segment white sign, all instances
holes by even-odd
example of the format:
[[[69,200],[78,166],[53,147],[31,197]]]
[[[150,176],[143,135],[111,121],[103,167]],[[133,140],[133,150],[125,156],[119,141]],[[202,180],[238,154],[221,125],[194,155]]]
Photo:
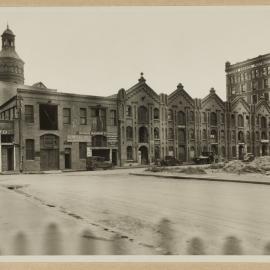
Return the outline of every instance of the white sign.
[[[92,149],[89,147],[87,147],[87,157],[91,157],[92,155]]]
[[[89,135],[68,135],[67,137],[67,141],[70,142],[90,142],[91,140]]]

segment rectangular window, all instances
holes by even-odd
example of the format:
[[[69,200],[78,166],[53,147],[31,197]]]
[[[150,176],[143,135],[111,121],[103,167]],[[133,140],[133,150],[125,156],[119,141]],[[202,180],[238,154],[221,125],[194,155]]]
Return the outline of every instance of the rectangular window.
[[[87,123],[87,112],[86,108],[80,108],[80,124],[82,125],[86,125]]]
[[[267,101],[269,101],[269,93],[264,93],[264,96]]]
[[[79,158],[82,159],[86,159],[87,147],[87,143],[85,142],[79,142]]]
[[[29,123],[33,123],[34,121],[34,109],[33,105],[25,105],[25,122]]]
[[[39,104],[39,113],[40,129],[43,130],[57,130],[58,128],[58,107],[57,105],[47,104]]]
[[[264,88],[268,88],[269,86],[268,82],[268,78],[267,78],[265,79],[264,80]]]
[[[253,104],[256,104],[257,102],[257,95],[253,95]]]
[[[116,116],[116,110],[110,110],[110,122],[111,126],[116,126],[117,125]]]
[[[34,140],[32,139],[26,139],[26,160],[34,160],[35,158],[35,151]]]
[[[266,76],[267,74],[267,67],[263,67],[262,72],[263,76]]]
[[[66,124],[71,124],[71,109],[69,108],[63,108],[63,123]]]

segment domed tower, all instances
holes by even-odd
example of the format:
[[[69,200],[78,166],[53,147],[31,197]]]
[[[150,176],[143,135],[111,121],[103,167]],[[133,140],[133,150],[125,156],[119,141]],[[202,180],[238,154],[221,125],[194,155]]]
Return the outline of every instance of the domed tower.
[[[24,63],[20,58],[16,52],[15,49],[15,36],[8,26],[7,25],[7,29],[3,32],[2,36],[2,49],[0,53],[0,81],[12,82],[15,83],[20,84],[24,84]]]

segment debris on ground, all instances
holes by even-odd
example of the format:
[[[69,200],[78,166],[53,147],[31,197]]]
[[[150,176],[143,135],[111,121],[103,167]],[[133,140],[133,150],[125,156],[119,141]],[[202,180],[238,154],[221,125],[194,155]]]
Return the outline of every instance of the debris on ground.
[[[223,171],[231,173],[235,173],[239,174],[244,173],[258,173],[267,174],[268,171],[270,171],[270,156],[264,156],[262,157],[258,157],[253,160],[254,161],[249,162],[245,162],[238,160],[234,160],[227,163],[226,163],[222,169]]]

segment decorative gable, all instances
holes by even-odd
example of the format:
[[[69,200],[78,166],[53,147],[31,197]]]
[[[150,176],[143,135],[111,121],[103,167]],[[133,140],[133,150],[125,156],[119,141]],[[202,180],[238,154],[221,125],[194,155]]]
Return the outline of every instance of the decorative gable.
[[[179,84],[174,92],[169,95],[168,101],[168,105],[172,106],[173,105],[178,105],[187,104],[191,107],[194,107],[194,101],[191,97],[184,89],[182,84]]]
[[[242,98],[241,97],[237,99],[235,99],[232,103],[232,111],[243,112],[243,109],[246,113],[250,113],[250,107],[246,101]]]
[[[210,94],[208,95],[203,99],[202,100],[202,108],[206,107],[210,105],[212,105],[210,104],[214,102],[213,101],[218,105],[221,110],[225,110],[225,104],[221,98],[216,94],[214,88],[211,88],[210,90]]]
[[[265,100],[260,100],[256,105],[255,110],[256,108],[256,114],[261,114],[263,115],[270,114],[270,108],[268,104]]]

